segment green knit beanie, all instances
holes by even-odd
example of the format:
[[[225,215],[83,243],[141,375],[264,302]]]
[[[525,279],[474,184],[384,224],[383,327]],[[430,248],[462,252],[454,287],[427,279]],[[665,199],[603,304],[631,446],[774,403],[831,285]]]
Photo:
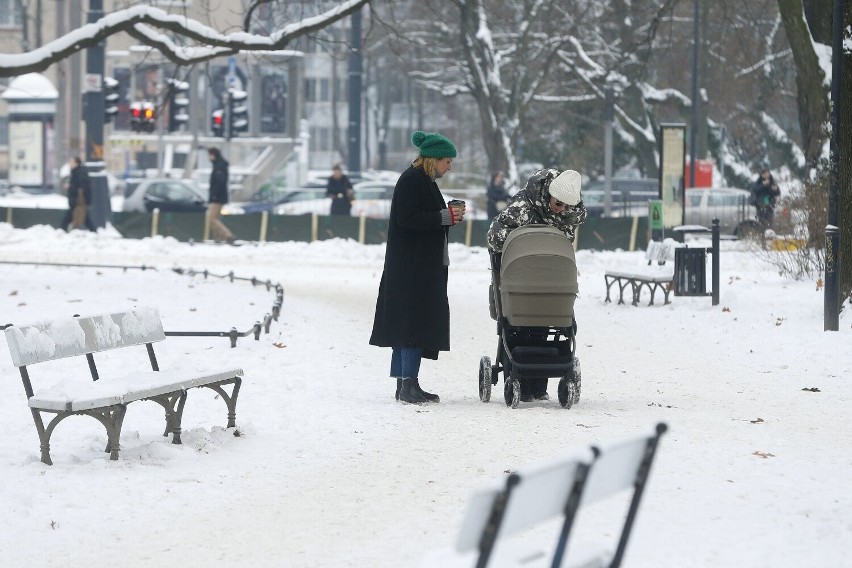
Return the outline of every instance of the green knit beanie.
[[[440,158],[455,158],[457,154],[456,148],[450,140],[442,135],[437,133],[425,133],[421,131],[415,131],[411,138],[412,144],[419,149],[419,155],[423,157]]]

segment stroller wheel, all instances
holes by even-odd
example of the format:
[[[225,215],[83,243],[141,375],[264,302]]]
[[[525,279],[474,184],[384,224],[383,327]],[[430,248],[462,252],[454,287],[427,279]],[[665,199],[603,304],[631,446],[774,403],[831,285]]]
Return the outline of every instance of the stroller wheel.
[[[558,396],[561,406],[566,409],[569,409],[580,400],[581,382],[580,364],[579,359],[575,356],[572,367],[566,375],[561,378],[558,387]]]
[[[520,399],[520,384],[518,380],[514,378],[505,380],[504,385],[504,397],[506,405],[514,409],[518,406]]]
[[[558,398],[561,406],[566,409],[570,409],[573,405],[575,401],[575,395],[578,399],[579,394],[576,390],[577,385],[566,376],[565,376],[560,379],[558,386]]]
[[[573,404],[578,403],[580,399],[581,387],[581,370],[579,358],[575,356],[573,362],[573,382],[576,387],[574,390]]]
[[[483,356],[480,361],[479,372],[479,394],[481,402],[489,402],[491,397],[492,375],[492,370],[490,358],[487,356]]]

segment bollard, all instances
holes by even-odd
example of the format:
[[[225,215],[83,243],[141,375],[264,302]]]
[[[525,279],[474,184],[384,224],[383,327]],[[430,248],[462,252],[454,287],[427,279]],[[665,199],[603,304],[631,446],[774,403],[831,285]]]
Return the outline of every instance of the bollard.
[[[158,228],[160,211],[159,208],[155,208],[152,215],[151,230],[151,238],[158,236]]]
[[[824,296],[824,331],[839,331],[840,296],[839,291],[838,259],[840,240],[840,232],[839,227],[832,225],[826,225]]]
[[[261,219],[259,241],[262,243],[266,241],[266,238],[268,229],[269,211],[263,211],[261,215]]]
[[[720,288],[720,261],[719,257],[720,245],[720,220],[715,217],[712,221],[712,246],[711,250],[712,258],[711,270],[712,286],[712,305],[715,306],[719,304]]]

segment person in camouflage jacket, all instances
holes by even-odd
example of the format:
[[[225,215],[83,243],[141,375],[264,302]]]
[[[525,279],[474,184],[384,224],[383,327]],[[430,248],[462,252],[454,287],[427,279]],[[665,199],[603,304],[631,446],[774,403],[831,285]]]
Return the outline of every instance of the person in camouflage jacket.
[[[546,168],[537,171],[528,180],[525,188],[517,193],[502,212],[495,217],[487,234],[487,241],[489,248],[496,252],[501,252],[506,239],[511,231],[522,226],[532,224],[543,224],[559,229],[573,242],[575,237],[576,228],[586,220],[587,213],[581,198],[574,204],[562,202],[551,196],[549,189],[551,182],[563,172],[559,170]],[[579,183],[577,189],[579,195]]]

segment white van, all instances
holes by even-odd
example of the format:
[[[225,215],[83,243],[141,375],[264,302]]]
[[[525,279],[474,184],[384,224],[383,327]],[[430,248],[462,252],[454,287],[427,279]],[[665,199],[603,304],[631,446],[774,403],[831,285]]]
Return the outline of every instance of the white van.
[[[700,225],[710,228],[714,218],[718,218],[720,222],[720,233],[724,235],[745,236],[750,232],[757,231],[758,227],[756,208],[749,204],[750,191],[734,188],[687,188],[685,195],[684,223],[688,225]]]

